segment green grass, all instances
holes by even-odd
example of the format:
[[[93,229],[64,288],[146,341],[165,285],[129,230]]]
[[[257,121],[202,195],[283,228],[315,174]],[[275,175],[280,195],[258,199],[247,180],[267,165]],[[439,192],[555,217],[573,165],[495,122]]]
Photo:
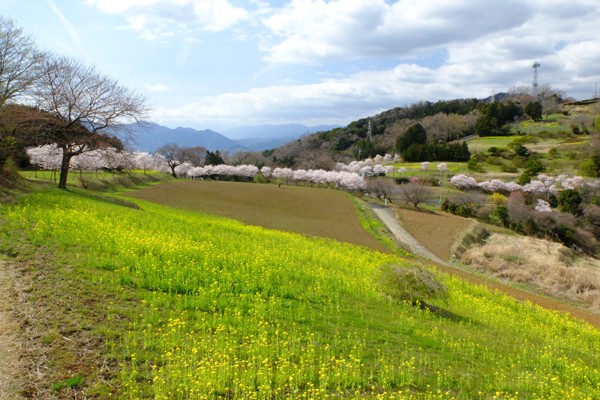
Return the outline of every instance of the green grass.
[[[2,253],[8,256],[43,254],[44,285],[34,285],[32,297],[45,290],[54,296],[45,304],[54,321],[67,321],[76,314],[80,332],[87,332],[103,344],[90,359],[106,360],[106,365],[82,373],[83,385],[98,396],[128,399],[277,398],[436,398],[481,399],[499,398],[590,399],[600,396],[600,332],[586,324],[456,279],[448,277],[449,302],[441,305],[460,318],[456,320],[442,318],[386,297],[378,287],[377,272],[384,264],[411,265],[410,260],[352,245],[249,226],[229,219],[164,207],[136,200],[140,210],[75,192],[52,189],[30,195],[0,210],[0,233]],[[71,368],[63,380],[80,372],[56,361],[56,371]],[[97,320],[90,324],[88,313]]]
[[[134,170],[126,172],[84,171],[72,171],[68,174],[67,185],[72,187],[84,188],[97,191],[117,192],[133,188],[138,186],[152,184],[167,181],[171,179],[170,175],[165,174],[154,171],[145,171]],[[58,185],[59,172],[55,171],[41,170],[37,171],[18,171],[22,176],[32,181],[49,182]]]

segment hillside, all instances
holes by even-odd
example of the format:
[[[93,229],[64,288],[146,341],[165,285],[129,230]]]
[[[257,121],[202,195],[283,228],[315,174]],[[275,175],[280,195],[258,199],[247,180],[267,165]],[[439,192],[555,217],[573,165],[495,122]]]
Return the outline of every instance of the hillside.
[[[436,302],[447,311],[446,318],[394,299],[380,282],[381,273],[388,264],[410,269],[411,260],[325,239],[317,239],[245,225],[232,220],[108,196],[99,197],[91,193],[50,189],[25,196],[14,204],[0,207],[0,240],[2,258],[28,289],[23,299],[11,294],[11,301],[28,332],[21,383],[27,396],[69,398],[238,398],[434,398],[479,399],[490,398],[594,398],[600,394],[599,331],[579,321],[437,273],[450,292],[446,302]]]
[[[494,138],[542,133],[541,141],[552,139],[551,134],[563,133],[568,136],[575,132],[581,134],[593,131],[594,119],[599,113],[596,100],[582,102],[563,102],[557,94],[541,101],[543,113],[534,124],[524,110],[532,100],[531,96],[500,93],[492,99],[460,99],[434,102],[420,102],[407,107],[397,107],[373,116],[359,119],[346,126],[305,136],[296,141],[262,153],[265,164],[307,169],[312,168],[332,169],[337,162],[347,163],[379,155],[399,153],[406,161],[460,161],[447,156],[440,158],[440,149],[421,155],[411,154],[412,160],[400,150],[399,138],[406,137],[409,128],[419,124],[424,128],[427,144],[448,145],[475,136]],[[478,151],[487,151],[488,147],[470,147],[471,155]]]

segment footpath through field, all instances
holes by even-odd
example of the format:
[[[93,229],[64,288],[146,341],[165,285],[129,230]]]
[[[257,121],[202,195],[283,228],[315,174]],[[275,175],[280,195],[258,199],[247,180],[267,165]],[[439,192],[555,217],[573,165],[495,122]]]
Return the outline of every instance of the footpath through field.
[[[437,256],[415,239],[405,227],[400,224],[392,209],[378,204],[368,203],[375,213],[388,228],[399,242],[410,249],[414,254],[432,261],[441,271],[458,277],[473,283],[484,285],[493,290],[498,290],[511,296],[521,301],[527,301],[545,308],[568,313],[574,317],[581,319],[600,329],[600,316],[574,306],[556,301],[548,298],[497,282],[452,266],[451,264]]]

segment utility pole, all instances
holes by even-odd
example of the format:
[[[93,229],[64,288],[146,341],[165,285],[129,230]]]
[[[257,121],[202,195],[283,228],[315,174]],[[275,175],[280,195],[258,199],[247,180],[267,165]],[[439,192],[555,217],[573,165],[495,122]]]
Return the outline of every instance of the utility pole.
[[[538,100],[538,68],[542,65],[536,61],[532,66],[534,70],[533,77],[532,87],[533,91],[533,95],[536,100]]]

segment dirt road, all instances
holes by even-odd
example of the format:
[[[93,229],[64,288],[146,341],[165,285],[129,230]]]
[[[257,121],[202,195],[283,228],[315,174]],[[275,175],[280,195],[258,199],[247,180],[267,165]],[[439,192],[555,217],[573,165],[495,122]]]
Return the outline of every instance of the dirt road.
[[[527,301],[545,308],[569,313],[574,317],[581,319],[600,329],[600,316],[579,308],[509,286],[485,277],[473,274],[453,266],[449,263],[434,254],[413,237],[407,229],[400,224],[392,209],[378,204],[368,203],[376,214],[395,236],[398,241],[411,250],[415,254],[431,261],[442,271],[468,281],[478,284],[483,284],[491,289],[495,289],[507,294],[521,301]]]
[[[438,257],[414,238],[399,222],[391,208],[382,205],[370,203],[372,209],[393,234],[398,241],[410,249],[412,253],[444,265],[446,261]]]

